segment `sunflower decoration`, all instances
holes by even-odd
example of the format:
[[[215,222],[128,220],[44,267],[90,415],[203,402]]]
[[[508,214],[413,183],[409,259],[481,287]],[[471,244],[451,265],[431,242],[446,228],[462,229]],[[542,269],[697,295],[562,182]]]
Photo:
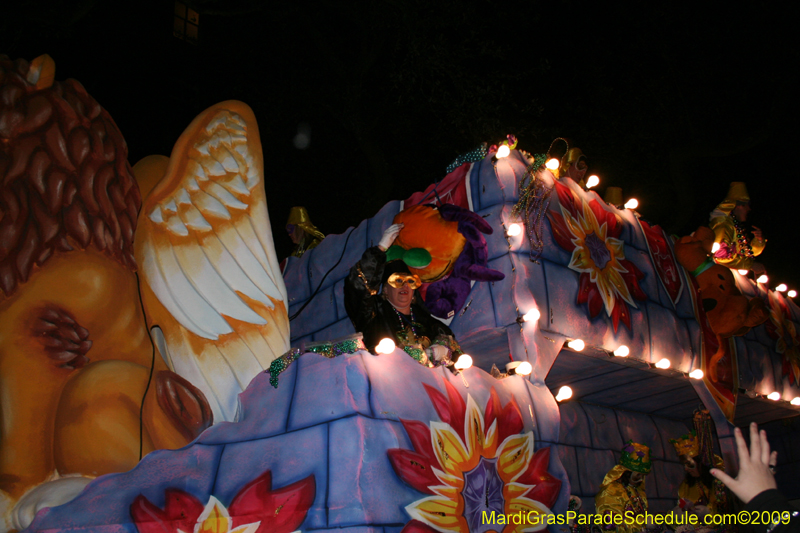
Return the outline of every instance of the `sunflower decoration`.
[[[543,448],[534,453],[533,432],[520,434],[523,428],[522,417],[514,398],[503,407],[493,387],[483,414],[470,395],[465,402],[456,389],[445,380],[446,395],[425,384],[426,391],[441,420],[427,425],[422,422],[401,420],[415,450],[391,449],[387,452],[395,472],[406,483],[426,496],[408,505],[405,509],[412,518],[401,533],[462,532],[482,533],[497,528],[483,522],[484,515],[505,516],[522,513],[527,518],[520,524],[507,523],[501,533],[542,530],[546,527],[546,519],[559,494],[562,482],[547,472],[551,448]]]
[[[560,213],[549,211],[548,215],[555,240],[564,250],[573,253],[568,267],[580,274],[577,304],[587,304],[590,316],[595,318],[603,308],[611,319],[616,334],[620,320],[631,330],[630,306],[637,308],[634,299],[643,300],[647,298],[639,284],[644,275],[633,263],[625,258],[623,241],[619,238],[623,228],[621,221],[615,214],[605,209],[596,198],[588,202],[557,181],[555,185],[560,205]]]
[[[767,333],[775,341],[775,351],[782,356],[782,375],[788,377],[791,383],[796,385],[800,384],[800,340],[797,335],[796,325],[791,319],[791,314],[785,299],[778,293],[770,291],[769,296],[770,309],[769,320],[766,324]]]

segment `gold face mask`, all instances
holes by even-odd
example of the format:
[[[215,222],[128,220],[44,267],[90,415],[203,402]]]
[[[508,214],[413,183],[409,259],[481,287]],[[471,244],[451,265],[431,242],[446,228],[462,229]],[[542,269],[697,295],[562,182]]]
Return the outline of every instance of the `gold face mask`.
[[[394,288],[399,289],[405,284],[408,284],[410,289],[416,289],[420,287],[422,283],[418,275],[414,274],[398,273],[393,273],[388,277],[387,283]]]

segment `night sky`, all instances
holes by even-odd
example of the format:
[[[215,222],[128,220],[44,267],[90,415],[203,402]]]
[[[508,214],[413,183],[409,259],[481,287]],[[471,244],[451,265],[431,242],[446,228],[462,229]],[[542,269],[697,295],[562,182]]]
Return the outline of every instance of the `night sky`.
[[[181,132],[199,112],[219,101],[239,98],[255,110],[263,142],[267,198],[279,257],[289,254],[292,242],[281,232],[292,205],[305,205],[321,232],[338,233],[372,215],[388,201],[405,198],[444,176],[446,166],[460,154],[515,133],[523,150],[544,153],[555,136],[567,137],[589,157],[589,172],[601,176],[600,193],[610,184],[639,199],[641,216],[680,236],[692,232],[725,195],[730,181],[746,181],[753,202],[750,222],[761,228],[769,241],[760,261],[766,265],[772,287],[783,281],[800,290],[794,227],[800,201],[795,153],[799,144],[796,78],[799,64],[794,12],[759,7],[739,11],[729,3],[699,10],[641,2],[634,9],[569,2],[548,5],[450,1],[328,2],[320,6],[294,3],[208,0],[193,3],[200,15],[198,44],[191,44],[173,37],[174,2],[149,0],[124,3],[77,0],[56,2],[27,1],[3,6],[0,16],[0,53],[29,60],[45,52],[55,58],[57,79],[76,78],[114,118],[128,141],[131,164],[152,153],[168,155]],[[308,133],[308,147],[295,147],[297,133]]]

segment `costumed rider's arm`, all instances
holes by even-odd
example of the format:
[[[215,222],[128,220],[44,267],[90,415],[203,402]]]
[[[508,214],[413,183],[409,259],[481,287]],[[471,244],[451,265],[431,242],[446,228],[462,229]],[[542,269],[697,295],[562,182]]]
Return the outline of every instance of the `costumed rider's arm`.
[[[386,261],[386,251],[394,241],[403,225],[396,224],[389,227],[384,233],[378,245],[368,248],[363,254],[359,262],[351,268],[348,276],[345,280],[344,291],[344,300],[346,312],[358,331],[376,315],[375,305],[369,305],[369,300],[379,293],[381,281]]]
[[[731,269],[751,269],[755,260],[751,257],[743,257],[737,254],[736,231],[732,219],[728,216],[722,216],[711,219],[710,226],[715,235],[715,242],[720,244],[720,248],[713,255],[716,263],[727,267]],[[756,241],[751,245],[754,255],[758,255],[764,249],[764,241],[758,240],[758,251],[756,254]]]

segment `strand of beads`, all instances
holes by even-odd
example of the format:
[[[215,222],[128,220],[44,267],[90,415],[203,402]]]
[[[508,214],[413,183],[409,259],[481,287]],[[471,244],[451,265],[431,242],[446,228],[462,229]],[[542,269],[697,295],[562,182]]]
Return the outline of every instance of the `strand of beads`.
[[[732,213],[730,216],[733,221],[736,235],[735,237],[738,244],[736,248],[737,254],[743,257],[751,258],[754,257],[751,246],[746,236],[746,231],[740,224],[737,218]]]

